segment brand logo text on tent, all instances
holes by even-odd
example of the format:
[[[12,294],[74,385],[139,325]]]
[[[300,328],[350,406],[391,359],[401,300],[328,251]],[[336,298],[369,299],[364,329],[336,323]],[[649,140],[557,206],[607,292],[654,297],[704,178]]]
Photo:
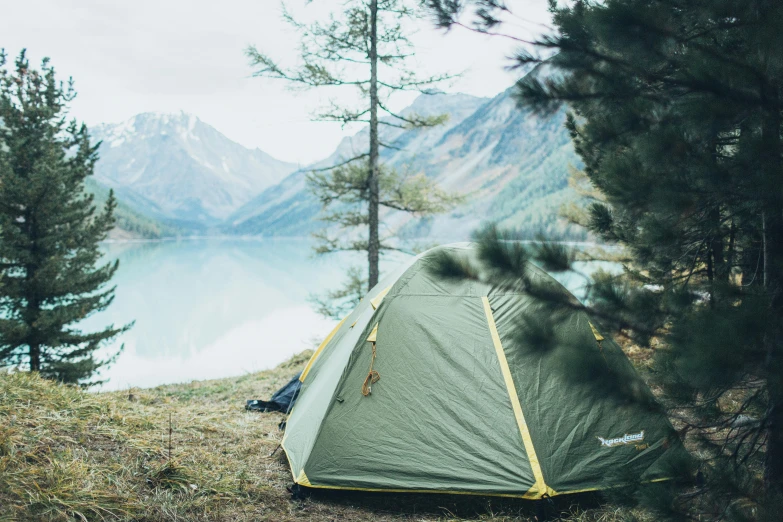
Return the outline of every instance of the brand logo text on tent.
[[[600,442],[602,446],[612,447],[618,445],[623,445],[638,442],[644,440],[644,429],[638,433],[634,434],[625,434],[621,437],[610,439],[605,439],[601,437],[597,437]]]

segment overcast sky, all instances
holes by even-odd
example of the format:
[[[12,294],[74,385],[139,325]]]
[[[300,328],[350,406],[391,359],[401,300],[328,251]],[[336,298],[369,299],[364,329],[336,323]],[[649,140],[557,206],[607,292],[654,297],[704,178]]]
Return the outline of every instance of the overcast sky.
[[[12,58],[24,47],[37,66],[42,57],[49,56],[61,77],[73,76],[79,95],[72,105],[72,114],[89,125],[106,122],[121,122],[141,112],[190,112],[246,147],[257,147],[282,160],[306,164],[329,155],[346,133],[354,133],[356,128],[343,129],[336,123],[310,122],[310,115],[331,98],[351,99],[353,92],[293,91],[280,81],[253,78],[243,49],[252,44],[286,64],[295,64],[298,36],[282,21],[280,0],[18,0],[5,6],[0,21],[0,44]],[[417,68],[424,73],[463,72],[463,76],[442,90],[462,93],[490,97],[509,87],[516,77],[503,69],[515,47],[510,40],[479,35],[457,27],[447,35],[422,22],[415,37]],[[510,0],[516,17],[508,27],[517,37],[544,32],[549,21],[545,0]],[[342,0],[285,0],[291,11],[303,19],[319,18],[342,4]],[[415,94],[402,94],[391,103],[398,110],[411,102]]]

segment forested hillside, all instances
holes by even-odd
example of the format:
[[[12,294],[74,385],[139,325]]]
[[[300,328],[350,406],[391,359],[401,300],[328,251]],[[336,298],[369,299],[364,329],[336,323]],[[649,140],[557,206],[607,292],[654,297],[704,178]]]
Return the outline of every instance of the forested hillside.
[[[127,239],[132,238],[155,239],[177,235],[178,231],[176,226],[165,224],[158,220],[135,210],[120,196],[115,214],[116,220],[116,227],[109,237],[115,239]],[[85,189],[95,197],[95,202],[98,207],[103,207],[108,197],[109,189],[93,179],[87,178]]]

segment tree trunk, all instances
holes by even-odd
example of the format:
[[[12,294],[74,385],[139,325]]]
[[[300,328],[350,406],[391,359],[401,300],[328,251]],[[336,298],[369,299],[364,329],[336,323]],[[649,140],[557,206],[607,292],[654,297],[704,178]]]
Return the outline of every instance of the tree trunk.
[[[28,332],[27,343],[29,347],[30,371],[38,372],[41,368],[41,349],[37,329],[37,322],[40,315],[40,302],[36,286],[36,275],[40,266],[37,241],[38,233],[34,213],[28,209],[24,214],[24,226],[30,239],[30,254],[33,260],[25,265],[26,308],[24,318]]]
[[[707,254],[708,267],[708,278],[710,286],[710,302],[711,306],[715,306],[717,297],[716,286],[720,287],[728,282],[728,272],[724,257],[724,241],[721,223],[721,210],[719,206],[715,206],[709,211],[710,231],[709,250]],[[718,131],[713,124],[710,147],[711,155],[711,163],[716,172],[718,171],[717,156],[718,149],[717,142]]]
[[[730,275],[725,262],[724,241],[722,234],[720,219],[720,211],[716,209],[710,214],[710,219],[713,224],[712,237],[710,241],[710,250],[714,279],[720,284],[726,284]]]
[[[783,172],[781,168],[781,116],[779,111],[771,109],[766,112],[762,126],[762,138],[760,159],[762,163],[764,214],[764,286],[771,300],[771,313],[769,329],[766,338],[766,369],[769,400],[767,415],[767,449],[765,465],[765,482],[772,492],[780,493],[783,488],[783,353],[783,269]]]
[[[378,0],[371,0],[370,5],[370,60],[371,66],[370,93],[370,130],[369,171],[368,246],[368,259],[369,269],[368,286],[370,290],[378,283],[379,275],[379,252],[380,248],[379,231],[379,152],[378,119],[377,63],[378,59],[377,51]]]
[[[41,370],[41,348],[40,339],[38,333],[37,324],[40,314],[40,302],[34,286],[35,273],[37,272],[37,266],[33,264],[26,266],[27,274],[26,273],[27,294],[27,309],[25,313],[25,320],[28,331],[28,336],[27,343],[29,347],[30,371],[37,372]]]
[[[736,227],[733,219],[732,218],[729,231],[728,248],[726,262],[727,279],[731,278],[731,273],[734,267],[736,254],[735,250],[736,232]]]
[[[30,367],[30,371],[36,372],[40,371],[41,367],[40,362],[40,346],[36,343],[32,343],[29,345]]]

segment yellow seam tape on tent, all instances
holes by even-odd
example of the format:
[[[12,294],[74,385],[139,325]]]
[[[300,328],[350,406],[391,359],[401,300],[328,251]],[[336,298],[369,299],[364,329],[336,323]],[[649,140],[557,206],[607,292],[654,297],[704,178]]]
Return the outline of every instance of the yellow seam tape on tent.
[[[374,310],[377,309],[381,302],[388,293],[392,287],[393,286],[389,286],[382,291],[374,298],[370,301],[371,305]]]
[[[300,485],[313,488],[343,490],[377,492],[402,493],[420,493],[451,494],[472,495],[517,498],[537,498],[537,496],[532,496],[528,493],[521,495],[517,494],[482,492],[475,492],[443,490],[405,489],[365,488],[356,487],[315,485],[310,482],[303,469],[301,471],[298,477],[294,475],[293,468],[288,453],[283,443],[280,444],[283,449],[291,471],[294,482]],[[550,496],[572,494],[609,489],[628,486],[630,484],[624,483],[616,485],[573,490],[557,493],[552,490]],[[643,484],[661,482],[671,480],[674,478],[666,477],[640,482]]]
[[[553,496],[557,493],[546,485],[537,455],[524,416],[519,399],[501,343],[492,312],[488,297],[484,296],[482,300],[490,332],[500,365],[517,423],[535,480],[535,483],[525,496],[529,495],[539,499],[545,495]]]
[[[296,479],[295,482],[300,485],[309,487],[313,487],[306,475],[304,469],[302,469],[299,475]]]
[[[330,485],[317,485],[310,483],[303,470],[295,481],[298,484],[312,488],[322,489],[355,491],[397,493],[413,493],[450,494],[465,495],[486,496],[510,498],[522,498],[526,499],[537,498],[526,494],[525,495],[504,493],[481,492],[425,489],[406,489],[384,488],[370,488]],[[627,487],[629,484],[619,484],[621,485],[608,486],[600,488],[590,488],[582,490],[577,490],[560,493],[554,493],[549,496],[580,493],[581,492],[596,491],[621,487]],[[672,480],[670,477],[641,482],[644,483],[651,483]]]
[[[347,318],[347,316],[342,319],[323,341],[311,357],[301,375],[298,379],[303,383],[305,379],[315,361],[325,347],[334,336],[339,329]]]
[[[532,499],[533,497],[527,495],[500,493],[445,490],[423,489],[407,489],[385,488],[371,488],[325,485],[315,485],[308,482],[308,484],[297,482],[297,484],[303,485],[311,488],[335,490],[360,491],[369,492],[402,493],[429,494],[446,494],[463,495],[486,496],[510,498],[517,498]]]
[[[588,321],[588,323],[597,342],[598,340],[599,342],[604,340],[604,338],[597,330],[592,323]]]
[[[377,322],[375,326],[369,335],[366,340],[366,342],[376,342],[377,333],[378,329],[378,325]]]
[[[289,469],[291,472],[294,483],[298,482],[297,481],[297,477],[294,473],[294,469],[291,463],[291,460],[287,450],[285,447],[286,434],[280,444],[281,449],[282,448],[289,466]]]

